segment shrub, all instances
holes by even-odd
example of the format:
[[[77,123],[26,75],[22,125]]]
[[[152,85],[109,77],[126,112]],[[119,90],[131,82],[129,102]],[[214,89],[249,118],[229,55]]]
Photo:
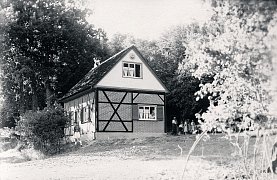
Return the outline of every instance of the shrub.
[[[47,108],[41,111],[32,112],[34,111],[29,111],[25,113],[17,124],[17,128],[20,133],[21,139],[25,144],[25,146],[34,147],[34,149],[39,150],[46,154],[54,154],[60,151],[62,143],[63,138],[65,137],[64,130],[69,121],[69,119],[65,114],[62,108],[56,107],[50,107],[52,108]]]
[[[29,149],[24,149],[21,151],[21,155],[24,159],[24,160],[28,161],[42,159],[44,158],[44,154],[39,151],[36,150],[32,148],[27,148]]]

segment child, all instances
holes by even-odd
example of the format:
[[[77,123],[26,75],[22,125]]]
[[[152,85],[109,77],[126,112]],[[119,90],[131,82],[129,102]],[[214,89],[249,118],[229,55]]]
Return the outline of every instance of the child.
[[[81,130],[78,123],[74,122],[74,137],[75,145],[77,145],[78,141],[82,147],[82,143],[80,137],[81,136],[80,131]]]
[[[187,134],[188,132],[187,121],[184,122],[184,128],[183,126],[184,132],[184,134]]]

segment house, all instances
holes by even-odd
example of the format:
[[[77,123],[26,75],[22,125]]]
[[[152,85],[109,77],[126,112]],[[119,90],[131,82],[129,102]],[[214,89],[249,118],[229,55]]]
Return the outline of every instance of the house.
[[[141,54],[135,46],[131,46],[116,54],[93,68],[73,87],[69,91],[61,100],[64,104],[64,108],[69,114],[72,120],[72,126],[67,129],[67,135],[73,135],[72,128],[74,122],[79,123],[83,133],[96,132],[129,132],[142,133],[146,132],[151,133],[164,133],[166,127],[165,104],[166,100],[165,95],[168,90],[147,63]]]

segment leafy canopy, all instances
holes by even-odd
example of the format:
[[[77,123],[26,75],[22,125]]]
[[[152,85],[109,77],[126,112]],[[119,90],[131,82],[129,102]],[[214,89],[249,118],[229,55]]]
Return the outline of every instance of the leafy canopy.
[[[102,30],[96,29],[86,21],[86,17],[91,13],[85,8],[77,6],[75,1],[59,0],[8,0],[4,5],[4,13],[6,22],[1,23],[1,34],[4,40],[3,47],[3,54],[1,57],[1,64],[4,100],[5,107],[12,107],[12,112],[2,111],[2,119],[8,119],[22,113],[30,109],[37,110],[37,108],[43,109],[46,105],[51,105],[57,98],[62,96],[66,92],[84,76],[93,66],[94,62],[94,58],[105,59],[107,55],[107,51],[105,34]]]
[[[268,86],[273,72],[272,63],[271,50],[267,44],[267,38],[269,31],[269,22],[271,22],[276,9],[276,3],[272,2],[259,2],[253,4],[236,2],[232,3],[224,3],[220,6],[214,7],[214,14],[210,21],[201,26],[201,33],[188,32],[188,36],[187,44],[185,53],[188,54],[179,67],[182,73],[189,73],[198,78],[208,75],[214,77],[211,83],[200,84],[201,89],[196,94],[196,100],[208,96],[210,102],[210,106],[207,112],[202,114],[202,118],[207,122],[207,128],[211,128],[216,122],[224,122],[248,115],[254,118],[260,115],[268,116],[268,106],[272,100],[269,94]]]

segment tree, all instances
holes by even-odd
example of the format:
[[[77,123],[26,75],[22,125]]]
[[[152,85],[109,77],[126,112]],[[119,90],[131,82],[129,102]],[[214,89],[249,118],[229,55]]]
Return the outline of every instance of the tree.
[[[198,78],[208,75],[213,77],[213,81],[210,83],[201,84],[201,88],[197,93],[197,100],[208,95],[210,102],[210,106],[207,112],[203,113],[202,117],[205,121],[208,129],[213,127],[217,122],[224,122],[249,115],[254,119],[261,115],[268,116],[268,106],[272,100],[269,95],[268,86],[269,81],[272,74],[272,62],[271,53],[266,42],[269,30],[268,26],[271,21],[276,9],[276,2],[264,1],[252,3],[241,3],[237,1],[233,3],[224,3],[220,6],[214,8],[215,13],[211,19],[201,27],[203,33],[190,33],[185,53],[188,55],[180,67],[184,73],[191,71],[192,75]]]
[[[111,39],[110,39],[108,43],[109,49],[111,52],[111,54],[113,54],[117,53],[122,50],[128,47],[133,44],[134,44],[134,40],[135,41],[133,36],[126,34],[116,33],[116,35],[115,33]]]
[[[37,110],[37,107],[41,109],[52,104],[54,100],[61,96],[66,92],[84,76],[93,66],[94,58],[103,59],[107,57],[105,32],[95,29],[85,20],[88,13],[87,9],[78,8],[73,2],[62,0],[41,0],[37,1],[31,0],[23,1],[11,0],[7,9],[10,21],[4,25],[5,41],[5,54],[1,61],[3,72],[3,90],[5,95],[5,99],[12,99],[19,104],[20,113],[30,109]]]
[[[276,110],[277,104],[277,53],[276,55],[277,49],[276,39],[277,35],[277,25],[276,27],[277,21],[277,16],[275,13],[275,15],[269,26],[269,32],[268,37],[266,41],[270,49],[271,54],[272,58],[272,74],[270,78],[269,90],[269,94],[272,98],[272,102],[269,105],[269,114],[274,117],[276,118],[277,116],[277,108]]]
[[[12,90],[8,91],[9,95],[9,97],[7,97],[4,101],[4,90],[2,86],[3,86],[3,78],[1,78],[0,81],[0,121],[0,127],[2,127],[6,126],[10,127],[15,125],[15,116],[17,116],[18,111],[18,105],[15,101],[15,98],[11,98],[11,97],[15,97],[15,93]],[[9,19],[8,1],[1,1],[0,4],[0,59],[2,63],[4,57],[5,51],[5,46],[4,42],[5,36],[4,30],[5,32],[5,28],[4,28],[7,23]],[[0,67],[1,71],[0,72],[0,76],[3,77],[3,71],[5,66],[1,63],[0,62]],[[6,81],[7,87],[7,89],[11,88],[11,81],[7,82]],[[11,77],[7,77],[7,81],[11,79]]]
[[[208,75],[212,77],[212,82],[204,83],[200,84],[200,89],[196,94],[196,101],[208,96],[210,105],[207,111],[201,114],[201,118],[205,121],[202,125],[203,133],[198,137],[191,149],[189,155],[204,135],[215,126],[220,126],[225,128],[228,123],[236,123],[243,135],[236,137],[236,142],[232,144],[240,150],[238,155],[242,158],[238,165],[244,171],[243,174],[247,179],[264,179],[262,171],[266,170],[273,172],[272,160],[268,152],[270,152],[269,147],[274,147],[276,140],[270,139],[270,131],[265,131],[265,127],[272,124],[274,113],[270,113],[270,105],[274,107],[274,96],[276,99],[276,87],[273,82],[276,75],[276,60],[274,50],[276,46],[276,12],[277,6],[276,1],[257,1],[253,0],[245,1],[230,1],[214,0],[213,7],[214,14],[211,19],[201,26],[202,33],[189,33],[185,54],[187,55],[180,66],[182,73],[190,73],[197,78],[201,78]],[[254,150],[253,160],[249,161],[248,147],[251,135],[255,133],[256,139]],[[253,121],[255,121],[255,131],[251,133],[245,131]],[[238,142],[240,138],[243,138],[243,143]],[[236,122],[238,118],[243,122]],[[228,140],[232,141],[231,135]],[[268,175],[266,178],[271,179]],[[228,133],[227,129],[223,129]],[[276,158],[274,154],[272,158]]]

